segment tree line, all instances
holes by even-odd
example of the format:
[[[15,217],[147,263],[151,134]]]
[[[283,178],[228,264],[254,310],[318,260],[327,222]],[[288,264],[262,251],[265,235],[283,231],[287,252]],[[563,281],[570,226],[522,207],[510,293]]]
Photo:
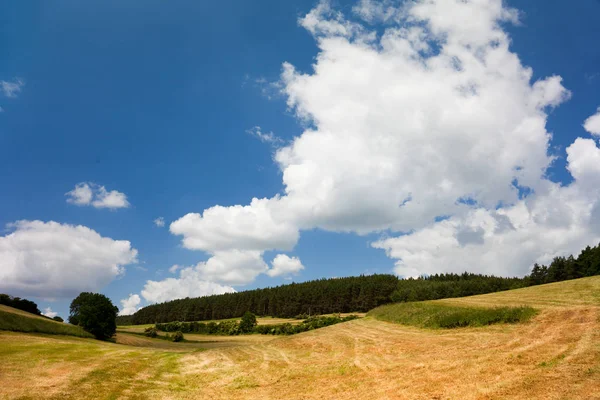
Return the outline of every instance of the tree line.
[[[195,298],[180,299],[144,307],[128,318],[118,317],[118,325],[158,323],[177,321],[194,321],[239,318],[247,311],[257,315],[290,318],[303,314],[308,315],[316,315],[337,313],[364,312],[390,301],[390,295],[397,288],[398,278],[393,275],[372,275],[366,276],[324,279],[260,289]]]
[[[158,331],[171,332],[192,333],[210,335],[229,335],[229,336],[255,333],[259,334],[280,335],[291,335],[332,325],[339,323],[353,320],[359,317],[355,315],[350,315],[342,317],[338,315],[326,316],[314,316],[307,318],[296,324],[289,323],[258,325],[255,315],[249,312],[245,312],[240,321],[232,320],[217,322],[212,321],[207,323],[195,321],[193,322],[180,322],[158,323],[154,326],[146,329],[145,334],[151,337],[156,337]]]
[[[537,285],[591,276],[600,275],[600,245],[593,247],[587,246],[576,259],[572,255],[568,257],[555,257],[549,266],[535,264],[530,274],[526,278],[530,285]]]
[[[160,323],[179,321],[197,321],[236,318],[240,317],[247,311],[260,316],[291,318],[301,315],[307,316],[338,313],[365,312],[385,303],[430,300],[489,293],[590,276],[600,275],[600,245],[584,249],[577,257],[557,257],[547,266],[535,264],[530,274],[522,278],[512,277],[501,277],[469,273],[457,274],[438,274],[412,279],[399,279],[393,275],[376,275],[325,279],[233,293],[175,300],[145,307],[130,316],[117,317],[117,325]]]
[[[432,300],[447,298],[462,297],[508,290],[515,289],[528,286],[526,278],[509,278],[469,273],[466,272],[462,274],[439,274],[415,278],[411,278],[399,280],[396,290],[391,294],[390,298],[391,302],[406,302]]]
[[[548,266],[535,264],[530,273],[522,278],[508,278],[467,273],[459,274],[447,274],[433,275],[412,279],[399,280],[397,288],[391,295],[390,300],[394,302],[405,302],[430,300],[468,296],[495,292],[586,277],[600,275],[600,245],[593,247],[587,246],[576,258],[572,255],[568,257],[555,257]]]
[[[9,295],[5,294],[0,294],[0,304],[31,313],[37,315],[42,315],[36,303],[30,300],[19,298],[21,297],[13,297]]]

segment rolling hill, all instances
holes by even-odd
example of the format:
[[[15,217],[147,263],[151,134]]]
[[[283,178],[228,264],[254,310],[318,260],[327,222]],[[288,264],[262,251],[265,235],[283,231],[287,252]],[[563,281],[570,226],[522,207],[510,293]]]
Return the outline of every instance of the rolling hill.
[[[0,305],[0,330],[21,332],[42,333],[60,335],[67,335],[91,338],[93,336],[77,326],[59,322],[10,307],[4,305]]]
[[[200,351],[196,348],[177,352],[146,343],[144,348],[72,337],[0,332],[0,399],[17,397],[84,399],[100,398],[241,399],[531,399],[600,399],[600,276],[471,297],[442,300],[428,303],[465,307],[531,306],[539,312],[527,322],[454,329],[426,329],[386,322],[370,317],[292,336],[255,340],[252,335],[239,343]],[[194,337],[198,341],[215,339],[207,337]]]

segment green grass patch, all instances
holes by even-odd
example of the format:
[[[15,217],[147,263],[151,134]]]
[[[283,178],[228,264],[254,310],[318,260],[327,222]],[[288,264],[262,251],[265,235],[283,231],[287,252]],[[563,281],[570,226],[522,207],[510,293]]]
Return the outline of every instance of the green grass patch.
[[[427,302],[409,302],[392,304],[379,307],[372,310],[367,315],[377,319],[401,324],[434,329],[484,326],[501,323],[514,323],[525,322],[537,314],[537,310],[530,307],[499,307],[493,308],[463,307]]]
[[[39,317],[33,315],[30,317],[17,313],[7,312],[0,309],[0,330],[20,332],[47,333],[46,334],[66,335],[89,338],[93,337],[92,335],[86,332],[80,327],[64,323],[62,323]]]
[[[550,368],[554,367],[560,363],[560,362],[566,358],[566,354],[561,354],[548,361],[541,362],[538,366],[539,367],[546,368],[544,367]]]

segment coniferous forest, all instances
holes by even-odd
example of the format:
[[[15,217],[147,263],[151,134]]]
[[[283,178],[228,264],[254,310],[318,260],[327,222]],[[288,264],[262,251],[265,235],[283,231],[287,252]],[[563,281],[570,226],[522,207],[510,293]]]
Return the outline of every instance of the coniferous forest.
[[[259,316],[294,317],[301,314],[312,315],[366,311],[390,301],[390,296],[397,286],[398,278],[393,275],[372,275],[355,277],[324,279],[301,283],[294,283],[271,288],[258,289],[196,298],[181,299],[145,307],[135,313],[130,320],[119,318],[118,323],[123,324],[129,323],[138,324],[178,321],[195,321],[241,317],[247,310]]]
[[[195,298],[186,298],[147,306],[130,316],[122,316],[117,318],[118,325],[160,323],[176,321],[198,321],[241,317],[247,310],[259,316],[269,316],[287,318],[302,315],[314,315],[335,313],[366,312],[380,305],[392,302],[418,301],[467,296],[494,292],[596,275],[600,275],[600,245],[584,249],[577,257],[557,257],[547,266],[534,265],[530,274],[522,278],[508,278],[468,273],[458,274],[439,274],[413,279],[399,279],[393,275],[378,275],[325,279],[233,293]]]

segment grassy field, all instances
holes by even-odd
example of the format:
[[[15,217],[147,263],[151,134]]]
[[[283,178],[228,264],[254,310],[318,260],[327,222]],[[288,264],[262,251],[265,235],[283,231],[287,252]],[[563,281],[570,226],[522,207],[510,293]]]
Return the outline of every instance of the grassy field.
[[[2,305],[0,305],[0,330],[10,331],[43,333],[61,335],[68,335],[91,338],[93,336],[79,327],[68,324],[55,321],[26,312]]]
[[[198,342],[176,344],[125,333],[117,334],[117,344],[72,337],[0,332],[0,398],[122,399],[381,399],[600,399],[600,276],[548,285],[466,298],[437,301],[432,304],[472,308],[480,307],[531,306],[540,312],[526,323],[452,329],[426,329],[381,321],[370,317],[288,337],[250,336],[189,338]],[[218,346],[208,348],[211,342],[219,342]],[[131,340],[143,341],[132,346]]]

